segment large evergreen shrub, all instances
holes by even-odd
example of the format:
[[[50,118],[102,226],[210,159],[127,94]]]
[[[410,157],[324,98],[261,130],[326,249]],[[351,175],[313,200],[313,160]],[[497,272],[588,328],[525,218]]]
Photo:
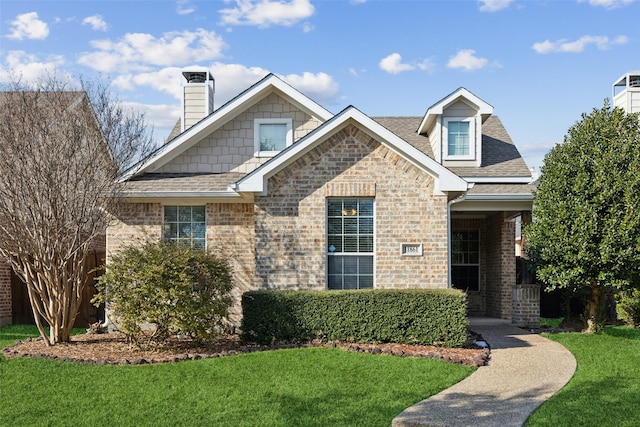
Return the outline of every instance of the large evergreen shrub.
[[[231,292],[233,285],[231,269],[227,261],[212,254],[165,242],[145,243],[142,247],[129,247],[114,256],[108,266],[107,272],[98,281],[99,294],[95,301],[106,302],[110,318],[132,341],[139,341],[142,337],[149,338],[143,329],[144,324],[153,324],[151,339],[161,341],[173,334],[180,333],[188,335],[197,340],[211,339],[220,333],[229,308],[232,303]]]

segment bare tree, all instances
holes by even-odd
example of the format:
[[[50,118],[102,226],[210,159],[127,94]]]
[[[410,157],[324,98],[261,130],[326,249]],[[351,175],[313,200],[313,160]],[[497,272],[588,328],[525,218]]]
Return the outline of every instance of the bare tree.
[[[67,341],[79,310],[87,273],[84,261],[94,241],[104,234],[112,213],[116,211],[120,186],[115,182],[119,173],[152,149],[152,137],[145,124],[144,115],[126,109],[110,91],[108,86],[98,81],[80,83],[81,90],[69,90],[69,84],[55,76],[45,76],[33,84],[25,85],[15,78],[0,95],[0,236],[0,258],[10,263],[14,271],[26,284],[35,321],[47,346]],[[51,327],[48,336],[43,321]]]

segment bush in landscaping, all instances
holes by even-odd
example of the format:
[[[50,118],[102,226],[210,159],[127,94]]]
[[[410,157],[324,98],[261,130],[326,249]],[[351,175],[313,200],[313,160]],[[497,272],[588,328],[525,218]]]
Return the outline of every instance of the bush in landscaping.
[[[209,339],[219,334],[232,303],[231,292],[233,286],[231,269],[227,261],[212,254],[165,242],[145,243],[142,247],[130,247],[115,255],[110,262],[106,273],[98,281],[99,294],[93,302],[106,302],[111,320],[133,341],[140,341],[143,337],[161,341],[173,334],[183,333],[197,340]],[[149,338],[143,329],[143,324],[154,324],[154,333]]]
[[[632,290],[623,291],[615,295],[616,305],[616,310],[619,318],[627,324],[631,326],[640,326],[640,290],[636,289],[630,289]]]
[[[266,344],[276,342],[304,342],[316,339],[335,341],[394,343],[427,345],[462,346],[467,341],[466,294],[456,290],[388,290],[328,291],[255,291],[245,293],[242,298],[243,317],[242,326],[242,340]]]

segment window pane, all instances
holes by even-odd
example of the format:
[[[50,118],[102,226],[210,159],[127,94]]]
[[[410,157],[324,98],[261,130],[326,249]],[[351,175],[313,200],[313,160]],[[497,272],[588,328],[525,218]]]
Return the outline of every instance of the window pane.
[[[364,199],[359,201],[359,214],[361,217],[364,216],[373,217],[373,200],[369,199]]]
[[[342,215],[342,200],[330,199],[329,199],[327,203],[327,213],[329,217],[341,217]]]
[[[328,271],[329,275],[342,274],[342,258],[344,257],[336,256],[331,256],[329,257],[328,258]]]
[[[361,236],[359,239],[359,252],[373,252],[373,236]]]
[[[373,218],[360,218],[359,221],[359,230],[360,234],[373,234]]]
[[[358,219],[354,217],[355,218],[345,218],[344,221],[344,234],[357,234],[358,232]]]
[[[286,124],[260,124],[260,151],[280,151],[286,148],[286,138],[287,128]]]
[[[360,275],[359,283],[359,287],[360,289],[367,288],[373,288],[373,276],[364,275]]]
[[[337,235],[342,234],[342,219],[340,218],[332,218],[328,219],[328,233],[331,235]]]
[[[339,252],[343,252],[342,239],[340,236],[329,236],[328,241],[328,252],[330,253]]]
[[[469,155],[469,122],[461,122],[449,121],[447,125],[448,129],[448,155]]]
[[[344,243],[343,252],[357,252],[358,250],[358,237],[356,236],[345,236],[344,239]]]
[[[192,217],[193,221],[204,222],[205,222],[205,207],[203,206],[192,207]]]
[[[354,275],[358,273],[358,257],[353,256],[355,257],[343,257],[344,274],[352,274]]]
[[[352,289],[358,289],[358,276],[356,275],[345,275],[343,278],[343,289],[347,290]]]
[[[164,210],[164,216],[165,222],[176,222],[177,220],[177,207],[173,206],[166,206]]]
[[[342,276],[340,275],[329,275],[328,280],[328,289],[333,290],[342,290]]]
[[[372,275],[373,273],[373,256],[359,256],[359,270],[360,274],[367,274]]]

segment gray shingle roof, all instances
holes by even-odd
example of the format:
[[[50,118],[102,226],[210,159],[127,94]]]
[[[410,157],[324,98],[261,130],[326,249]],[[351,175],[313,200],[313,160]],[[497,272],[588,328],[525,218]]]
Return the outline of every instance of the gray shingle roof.
[[[535,187],[529,184],[503,184],[481,183],[476,183],[472,188],[467,191],[467,195],[481,195],[498,194],[521,195],[531,195]]]
[[[519,152],[497,116],[490,116],[482,125],[483,136],[482,163],[481,167],[448,167],[451,171],[462,177],[530,177],[530,172]],[[418,134],[417,130],[423,117],[375,117],[376,121],[406,141],[432,158],[435,158],[427,136]]]
[[[134,178],[124,183],[124,193],[148,193],[165,192],[169,193],[174,192],[212,192],[227,191],[229,185],[241,179],[246,174],[229,172],[230,173],[208,174],[182,174],[150,173]]]

